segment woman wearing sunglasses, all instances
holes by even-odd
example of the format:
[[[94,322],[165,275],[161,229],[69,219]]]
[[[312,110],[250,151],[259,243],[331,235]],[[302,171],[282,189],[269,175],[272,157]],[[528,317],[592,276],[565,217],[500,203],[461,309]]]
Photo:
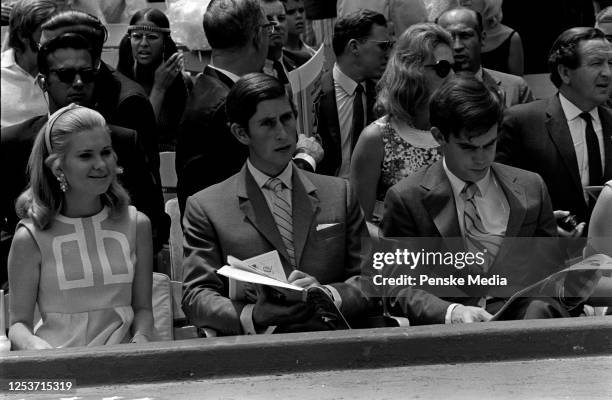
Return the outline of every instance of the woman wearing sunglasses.
[[[153,107],[156,116],[159,129],[159,151],[175,151],[177,128],[184,110],[188,95],[193,85],[190,76],[183,72],[183,55],[178,50],[170,35],[169,20],[163,12],[154,8],[146,8],[136,12],[131,19],[127,34],[122,40],[120,44],[117,70],[140,84],[145,90]]]
[[[355,189],[369,225],[371,234],[376,234],[382,211],[382,202],[388,188],[407,176],[438,160],[441,156],[437,149],[438,145],[429,130],[429,101],[432,93],[454,74],[451,67],[454,61],[450,34],[436,24],[422,23],[411,26],[403,33],[394,47],[384,73],[378,83],[377,88],[378,92],[376,108],[384,116],[365,128],[358,140],[352,156],[350,180]]]
[[[129,196],[117,180],[117,174],[121,173],[104,118],[94,110],[72,104],[53,113],[37,136],[28,163],[29,187],[16,201],[16,209],[20,219],[12,243],[8,261],[10,292],[10,338],[14,349],[40,349],[150,341],[153,331],[152,300],[152,259],[153,255],[150,223],[147,217],[129,205]],[[40,312],[40,321],[35,321],[34,312],[36,304]]]

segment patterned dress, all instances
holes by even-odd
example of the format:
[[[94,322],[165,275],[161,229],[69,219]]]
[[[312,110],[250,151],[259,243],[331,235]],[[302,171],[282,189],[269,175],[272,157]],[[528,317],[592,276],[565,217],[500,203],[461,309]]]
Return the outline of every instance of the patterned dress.
[[[388,189],[402,179],[410,175],[424,167],[434,163],[441,158],[441,154],[438,149],[437,144],[429,131],[422,131],[415,128],[405,127],[403,132],[415,139],[414,141],[407,141],[399,135],[388,117],[383,117],[373,123],[378,125],[382,131],[382,137],[384,148],[384,153],[379,181],[377,191],[377,200],[383,201]]]
[[[42,257],[37,298],[41,319],[34,329],[34,333],[55,347],[92,346],[127,342],[130,337],[130,329],[134,315],[132,307],[132,284],[136,259],[136,209],[132,206],[118,219],[110,219],[108,207],[92,217],[80,218],[69,218],[59,214],[47,230],[39,230],[30,219],[23,219],[19,224],[28,230],[38,245]]]

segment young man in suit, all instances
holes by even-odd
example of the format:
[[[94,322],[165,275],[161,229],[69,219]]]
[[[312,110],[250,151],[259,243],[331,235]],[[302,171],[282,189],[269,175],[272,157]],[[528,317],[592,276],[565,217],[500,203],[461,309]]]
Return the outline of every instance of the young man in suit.
[[[473,74],[478,79],[484,82],[489,89],[498,92],[506,107],[510,107],[516,104],[528,103],[534,100],[534,96],[524,79],[520,77],[491,69],[483,68],[481,62],[481,51],[486,33],[483,28],[482,16],[478,12],[468,8],[456,8],[445,12],[438,18],[438,24],[450,32],[453,38],[453,50],[455,61],[455,72],[464,71]]]
[[[295,111],[280,81],[268,75],[259,73],[246,75],[233,86],[227,97],[226,112],[232,135],[248,149],[248,158],[239,173],[188,198],[183,224],[185,243],[183,310],[192,324],[202,327],[209,327],[225,335],[262,333],[270,326],[277,326],[282,332],[318,329],[311,324],[312,310],[303,303],[288,304],[275,302],[260,294],[255,301],[236,301],[229,298],[228,281],[215,272],[226,263],[228,254],[244,260],[276,249],[289,282],[302,287],[322,286],[347,318],[358,316],[366,309],[367,297],[352,283],[359,279],[361,240],[367,233],[363,216],[347,181],[300,170],[291,162],[297,139]]]
[[[501,129],[496,161],[538,173],[546,183],[556,215],[560,218],[572,213],[579,222],[588,222],[591,208],[582,187],[603,185],[607,180],[612,179],[612,111],[602,106],[609,98],[612,87],[612,47],[600,30],[585,27],[569,29],[561,34],[552,47],[549,58],[549,68],[552,81],[560,92],[550,98],[511,108],[506,113]],[[571,232],[559,228],[559,234],[565,236],[581,236],[585,224],[581,224]]]
[[[514,242],[513,237],[551,237],[557,234],[549,197],[542,179],[536,174],[494,162],[498,124],[501,119],[503,106],[499,97],[475,77],[455,77],[433,93],[430,105],[431,132],[442,147],[443,159],[399,182],[387,192],[382,227],[384,237],[439,237],[453,251],[485,252],[485,262],[480,266],[473,264],[463,270],[449,268],[456,274],[492,276],[496,274],[509,279],[511,286],[518,285],[524,287],[547,276],[559,267],[554,252],[547,264],[525,264],[531,252],[521,247],[526,241]],[[389,300],[390,311],[409,318],[411,324],[452,323],[465,323],[489,320],[513,292],[504,287],[491,288],[463,287],[457,288],[464,294],[442,299],[427,290],[408,287],[392,291]],[[538,318],[568,315],[554,299],[526,299],[515,307],[511,319]]]
[[[334,29],[332,44],[337,59],[333,69],[323,74],[321,78],[321,95],[316,101],[316,110],[317,132],[321,138],[325,156],[317,168],[318,173],[346,178],[349,176],[351,155],[362,129],[374,120],[375,85],[373,80],[380,78],[385,69],[392,44],[387,28],[387,22],[382,14],[368,10],[360,10],[337,20]]]

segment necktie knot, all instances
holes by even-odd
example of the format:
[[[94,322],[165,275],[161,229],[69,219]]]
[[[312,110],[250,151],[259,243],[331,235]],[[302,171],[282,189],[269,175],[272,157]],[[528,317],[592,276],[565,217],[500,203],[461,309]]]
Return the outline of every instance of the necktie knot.
[[[475,195],[480,193],[478,186],[473,182],[466,182],[465,186],[461,192],[461,196],[465,202],[466,201],[471,200]]]
[[[587,124],[592,123],[592,118],[590,113],[586,112],[582,112],[583,113],[579,114],[579,117],[583,119]]]
[[[364,91],[363,86],[361,84],[357,84],[357,85],[354,92],[357,95],[361,95]]]
[[[280,192],[283,188],[283,184],[281,180],[277,178],[271,178],[266,182],[265,186],[276,193]]]

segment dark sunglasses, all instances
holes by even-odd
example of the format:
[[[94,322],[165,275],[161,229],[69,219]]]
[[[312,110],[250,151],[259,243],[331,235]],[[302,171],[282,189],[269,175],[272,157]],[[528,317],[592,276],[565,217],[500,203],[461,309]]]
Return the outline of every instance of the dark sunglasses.
[[[433,69],[440,78],[446,78],[450,72],[452,68],[452,64],[449,61],[445,60],[439,60],[434,64],[430,64],[424,65],[424,67],[428,67]]]
[[[368,41],[373,42],[383,51],[387,51],[391,49],[394,46],[395,42],[394,40],[383,41],[368,39]]]
[[[73,68],[68,68],[64,69],[50,69],[49,72],[55,73],[60,81],[67,84],[73,84],[75,80],[76,75],[78,74],[82,82],[86,84],[94,81],[96,76],[97,71],[92,68],[75,69]]]
[[[303,14],[305,11],[304,7],[297,7],[299,8],[288,9],[286,10],[286,14],[289,15],[293,15],[297,12],[299,12],[301,14]]]

